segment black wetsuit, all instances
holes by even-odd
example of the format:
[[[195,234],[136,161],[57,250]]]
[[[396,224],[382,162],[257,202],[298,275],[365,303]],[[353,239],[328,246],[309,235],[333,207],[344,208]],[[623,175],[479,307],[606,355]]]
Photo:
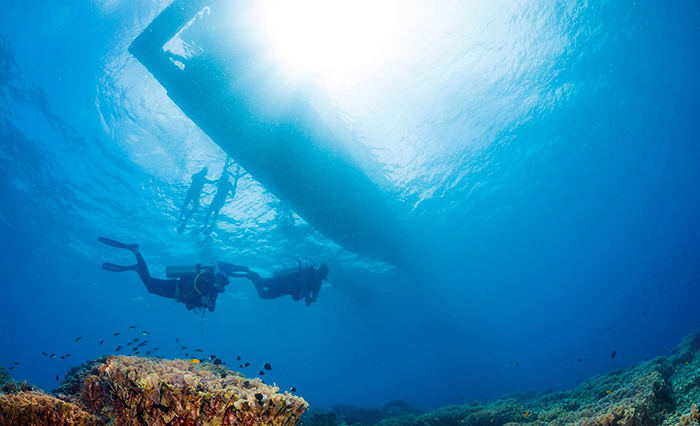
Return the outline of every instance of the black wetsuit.
[[[225,290],[224,286],[218,282],[213,272],[205,272],[195,276],[185,277],[178,279],[160,279],[151,277],[146,264],[140,253],[136,253],[137,265],[136,270],[147,289],[150,293],[164,297],[174,299],[179,302],[183,302],[188,310],[208,307],[210,312],[214,311],[217,296]],[[210,301],[209,306],[202,300],[207,296]]]
[[[298,301],[304,298],[307,306],[316,301],[322,285],[322,277],[317,274],[317,270],[312,267],[307,267],[298,272],[294,272],[289,274],[270,278],[262,278],[256,273],[252,271],[248,273],[248,277],[254,284],[259,295],[263,299],[273,299],[281,297],[285,295],[291,295],[294,301]]]

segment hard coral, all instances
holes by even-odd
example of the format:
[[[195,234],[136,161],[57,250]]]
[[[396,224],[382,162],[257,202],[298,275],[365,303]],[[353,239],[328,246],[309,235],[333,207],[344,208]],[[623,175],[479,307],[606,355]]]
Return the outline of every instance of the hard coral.
[[[698,408],[696,404],[693,404],[691,408],[689,413],[680,417],[679,422],[674,426],[699,426],[700,414],[698,411]]]
[[[19,392],[15,394],[0,395],[0,425],[27,426],[43,425],[60,426],[94,426],[106,423],[95,416],[84,411],[77,405],[66,402],[41,392],[33,391],[31,392]]]
[[[282,426],[295,424],[308,405],[303,399],[287,393],[279,394],[279,388],[266,385],[257,379],[250,380],[223,367],[210,364],[193,364],[184,360],[156,360],[148,358],[119,356],[108,360],[97,369],[96,373],[85,378],[81,399],[92,413],[104,415],[104,407],[110,407],[111,414],[117,425],[132,425],[147,424],[151,426],[180,425],[187,426],[191,425],[212,426],[227,425],[248,426],[259,425]]]

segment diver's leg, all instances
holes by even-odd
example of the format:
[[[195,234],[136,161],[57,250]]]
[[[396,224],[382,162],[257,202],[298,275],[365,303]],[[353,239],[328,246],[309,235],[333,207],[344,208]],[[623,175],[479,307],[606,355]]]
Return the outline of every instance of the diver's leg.
[[[159,279],[151,277],[147,266],[141,254],[137,251],[135,254],[137,261],[135,270],[136,270],[149,293],[155,294],[167,298],[175,298],[175,292],[178,281],[177,279]]]
[[[186,198],[183,203],[182,207],[180,211],[180,215],[179,220],[182,220],[184,216],[186,210],[190,203],[190,199],[189,196],[186,196]]]
[[[100,237],[99,236],[98,241],[111,246],[118,248],[122,248],[130,250],[133,252],[138,252],[138,244],[127,244],[119,242],[104,237]]]

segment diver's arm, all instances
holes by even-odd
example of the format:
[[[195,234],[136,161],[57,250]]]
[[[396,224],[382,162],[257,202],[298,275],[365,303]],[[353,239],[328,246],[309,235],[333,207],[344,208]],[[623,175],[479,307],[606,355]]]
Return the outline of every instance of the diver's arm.
[[[247,266],[241,266],[228,263],[224,262],[217,261],[217,265],[220,271],[227,276],[239,278],[246,277],[250,271]]]

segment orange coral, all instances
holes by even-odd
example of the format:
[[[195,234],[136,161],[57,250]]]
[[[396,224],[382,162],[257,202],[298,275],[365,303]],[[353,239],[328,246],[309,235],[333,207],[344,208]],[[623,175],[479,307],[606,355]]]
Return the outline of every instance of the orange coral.
[[[679,422],[675,426],[699,426],[700,414],[697,405],[693,404],[691,408],[689,413],[680,417]]]
[[[161,426],[251,426],[255,425],[288,426],[296,424],[308,405],[302,398],[286,393],[280,395],[278,387],[265,385],[258,379],[248,380],[243,376],[224,367],[211,364],[194,364],[184,360],[162,360],[129,356],[103,358],[90,364],[90,368],[79,369],[71,378],[71,383],[81,383],[79,387],[70,385],[70,395],[61,395],[65,400],[36,391],[0,396],[0,425],[64,425],[69,426],[98,425],[110,422],[116,426],[138,425]]]
[[[85,411],[77,405],[63,401],[50,395],[35,391],[0,395],[0,424],[4,425],[23,426],[47,425],[56,426],[91,426],[104,424],[106,422]]]

